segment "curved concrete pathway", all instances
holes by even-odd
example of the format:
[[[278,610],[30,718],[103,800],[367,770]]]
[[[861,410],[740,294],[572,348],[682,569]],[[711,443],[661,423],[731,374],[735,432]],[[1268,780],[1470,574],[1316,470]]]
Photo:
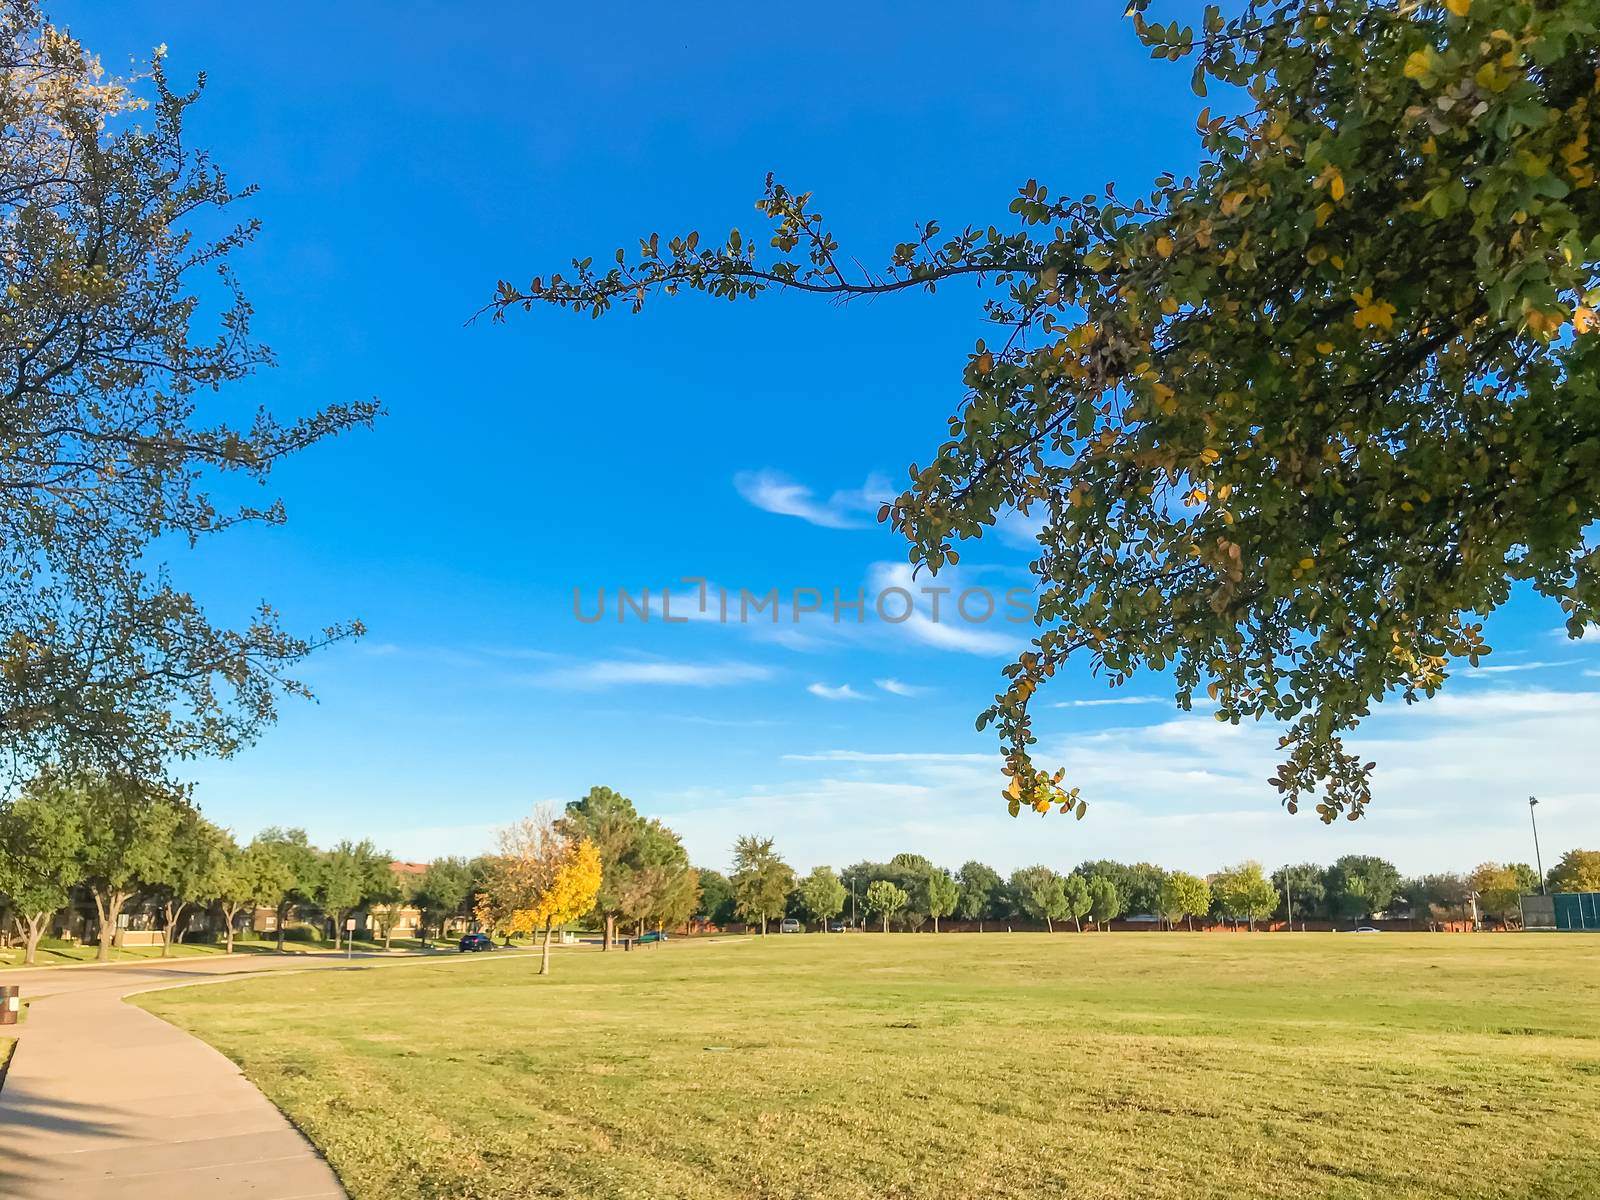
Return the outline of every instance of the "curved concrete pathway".
[[[332,1200],[346,1196],[335,1174],[309,1141],[221,1053],[123,1000],[134,992],[280,970],[341,969],[347,963],[299,956],[253,955],[92,967],[0,971],[0,982],[19,984],[30,1007],[24,1022],[0,1031],[19,1040],[0,1095],[0,1197],[10,1200],[230,1200]]]

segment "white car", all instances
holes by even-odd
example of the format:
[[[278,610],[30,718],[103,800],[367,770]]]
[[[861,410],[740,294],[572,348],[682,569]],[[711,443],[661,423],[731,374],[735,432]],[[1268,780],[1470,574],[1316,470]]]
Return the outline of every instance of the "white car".
[[[802,928],[801,924],[797,919],[789,918],[784,918],[779,925],[779,933],[784,934],[798,934],[802,932]]]

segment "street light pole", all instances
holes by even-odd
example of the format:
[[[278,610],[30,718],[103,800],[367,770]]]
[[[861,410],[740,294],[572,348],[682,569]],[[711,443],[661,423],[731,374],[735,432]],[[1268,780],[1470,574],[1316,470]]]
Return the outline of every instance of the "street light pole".
[[[1541,894],[1548,894],[1539,847],[1535,809],[1539,802],[1536,797],[1529,797],[1528,801],[1536,855],[1536,865],[1539,875]]]

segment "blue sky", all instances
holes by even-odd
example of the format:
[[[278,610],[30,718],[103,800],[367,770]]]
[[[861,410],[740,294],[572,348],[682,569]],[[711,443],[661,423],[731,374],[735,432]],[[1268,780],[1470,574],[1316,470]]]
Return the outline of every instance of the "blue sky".
[[[728,587],[842,590],[896,581],[905,551],[870,511],[938,441],[980,320],[977,293],[965,288],[841,308],[785,296],[737,306],[691,298],[593,322],[553,312],[467,326],[503,275],[519,281],[647,234],[757,228],[752,206],[767,172],[815,196],[849,248],[874,262],[918,220],[999,222],[1016,186],[1033,176],[1068,194],[1117,182],[1130,194],[1196,155],[1187,70],[1150,62],[1113,6],[1013,5],[1005,60],[973,59],[971,8],[856,3],[798,30],[792,13],[729,4],[617,11],[549,6],[66,4],[53,9],[113,70],[165,42],[174,81],[210,74],[188,136],[260,194],[246,204],[266,230],[238,265],[279,365],[219,401],[231,413],[265,402],[281,414],[377,395],[389,410],[377,429],[314,450],[276,475],[290,524],[231,535],[174,560],[177,575],[223,617],[270,597],[297,628],[359,616],[371,633],[307,666],[318,704],[287,703],[279,726],[233,761],[192,765],[206,812],[246,837],[263,823],[303,824],[318,840],[370,835],[410,859],[485,848],[495,825],[605,782],[681,830],[698,862],[721,867],[737,833],[767,831],[798,866],[916,850],[953,866],[974,855],[1004,867],[1117,855],[1205,871],[1250,855],[1271,862],[1370,849],[1416,871],[1530,856],[1525,797],[1538,793],[1546,854],[1600,839],[1592,740],[1600,727],[1600,644],[1565,642],[1555,609],[1524,596],[1488,627],[1498,652],[1436,705],[1374,719],[1361,742],[1382,763],[1372,817],[1334,830],[1281,812],[1268,785],[1275,734],[1175,713],[1161,679],[1134,680],[1117,702],[1087,673],[1057,679],[1040,708],[1041,750],[1068,767],[1092,804],[1086,821],[1009,819],[999,802],[996,745],[971,724],[994,690],[1015,625],[780,626],[575,621],[573,591],[667,586],[694,575]],[[998,590],[1027,581],[1025,530],[963,553],[962,579]]]

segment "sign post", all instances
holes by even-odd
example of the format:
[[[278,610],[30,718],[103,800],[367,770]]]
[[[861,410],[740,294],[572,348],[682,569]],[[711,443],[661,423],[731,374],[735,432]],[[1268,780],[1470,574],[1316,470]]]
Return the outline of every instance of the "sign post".
[[[352,940],[353,934],[357,926],[357,920],[353,917],[348,917],[345,922],[345,926],[347,957],[347,962],[353,958],[353,949]]]

